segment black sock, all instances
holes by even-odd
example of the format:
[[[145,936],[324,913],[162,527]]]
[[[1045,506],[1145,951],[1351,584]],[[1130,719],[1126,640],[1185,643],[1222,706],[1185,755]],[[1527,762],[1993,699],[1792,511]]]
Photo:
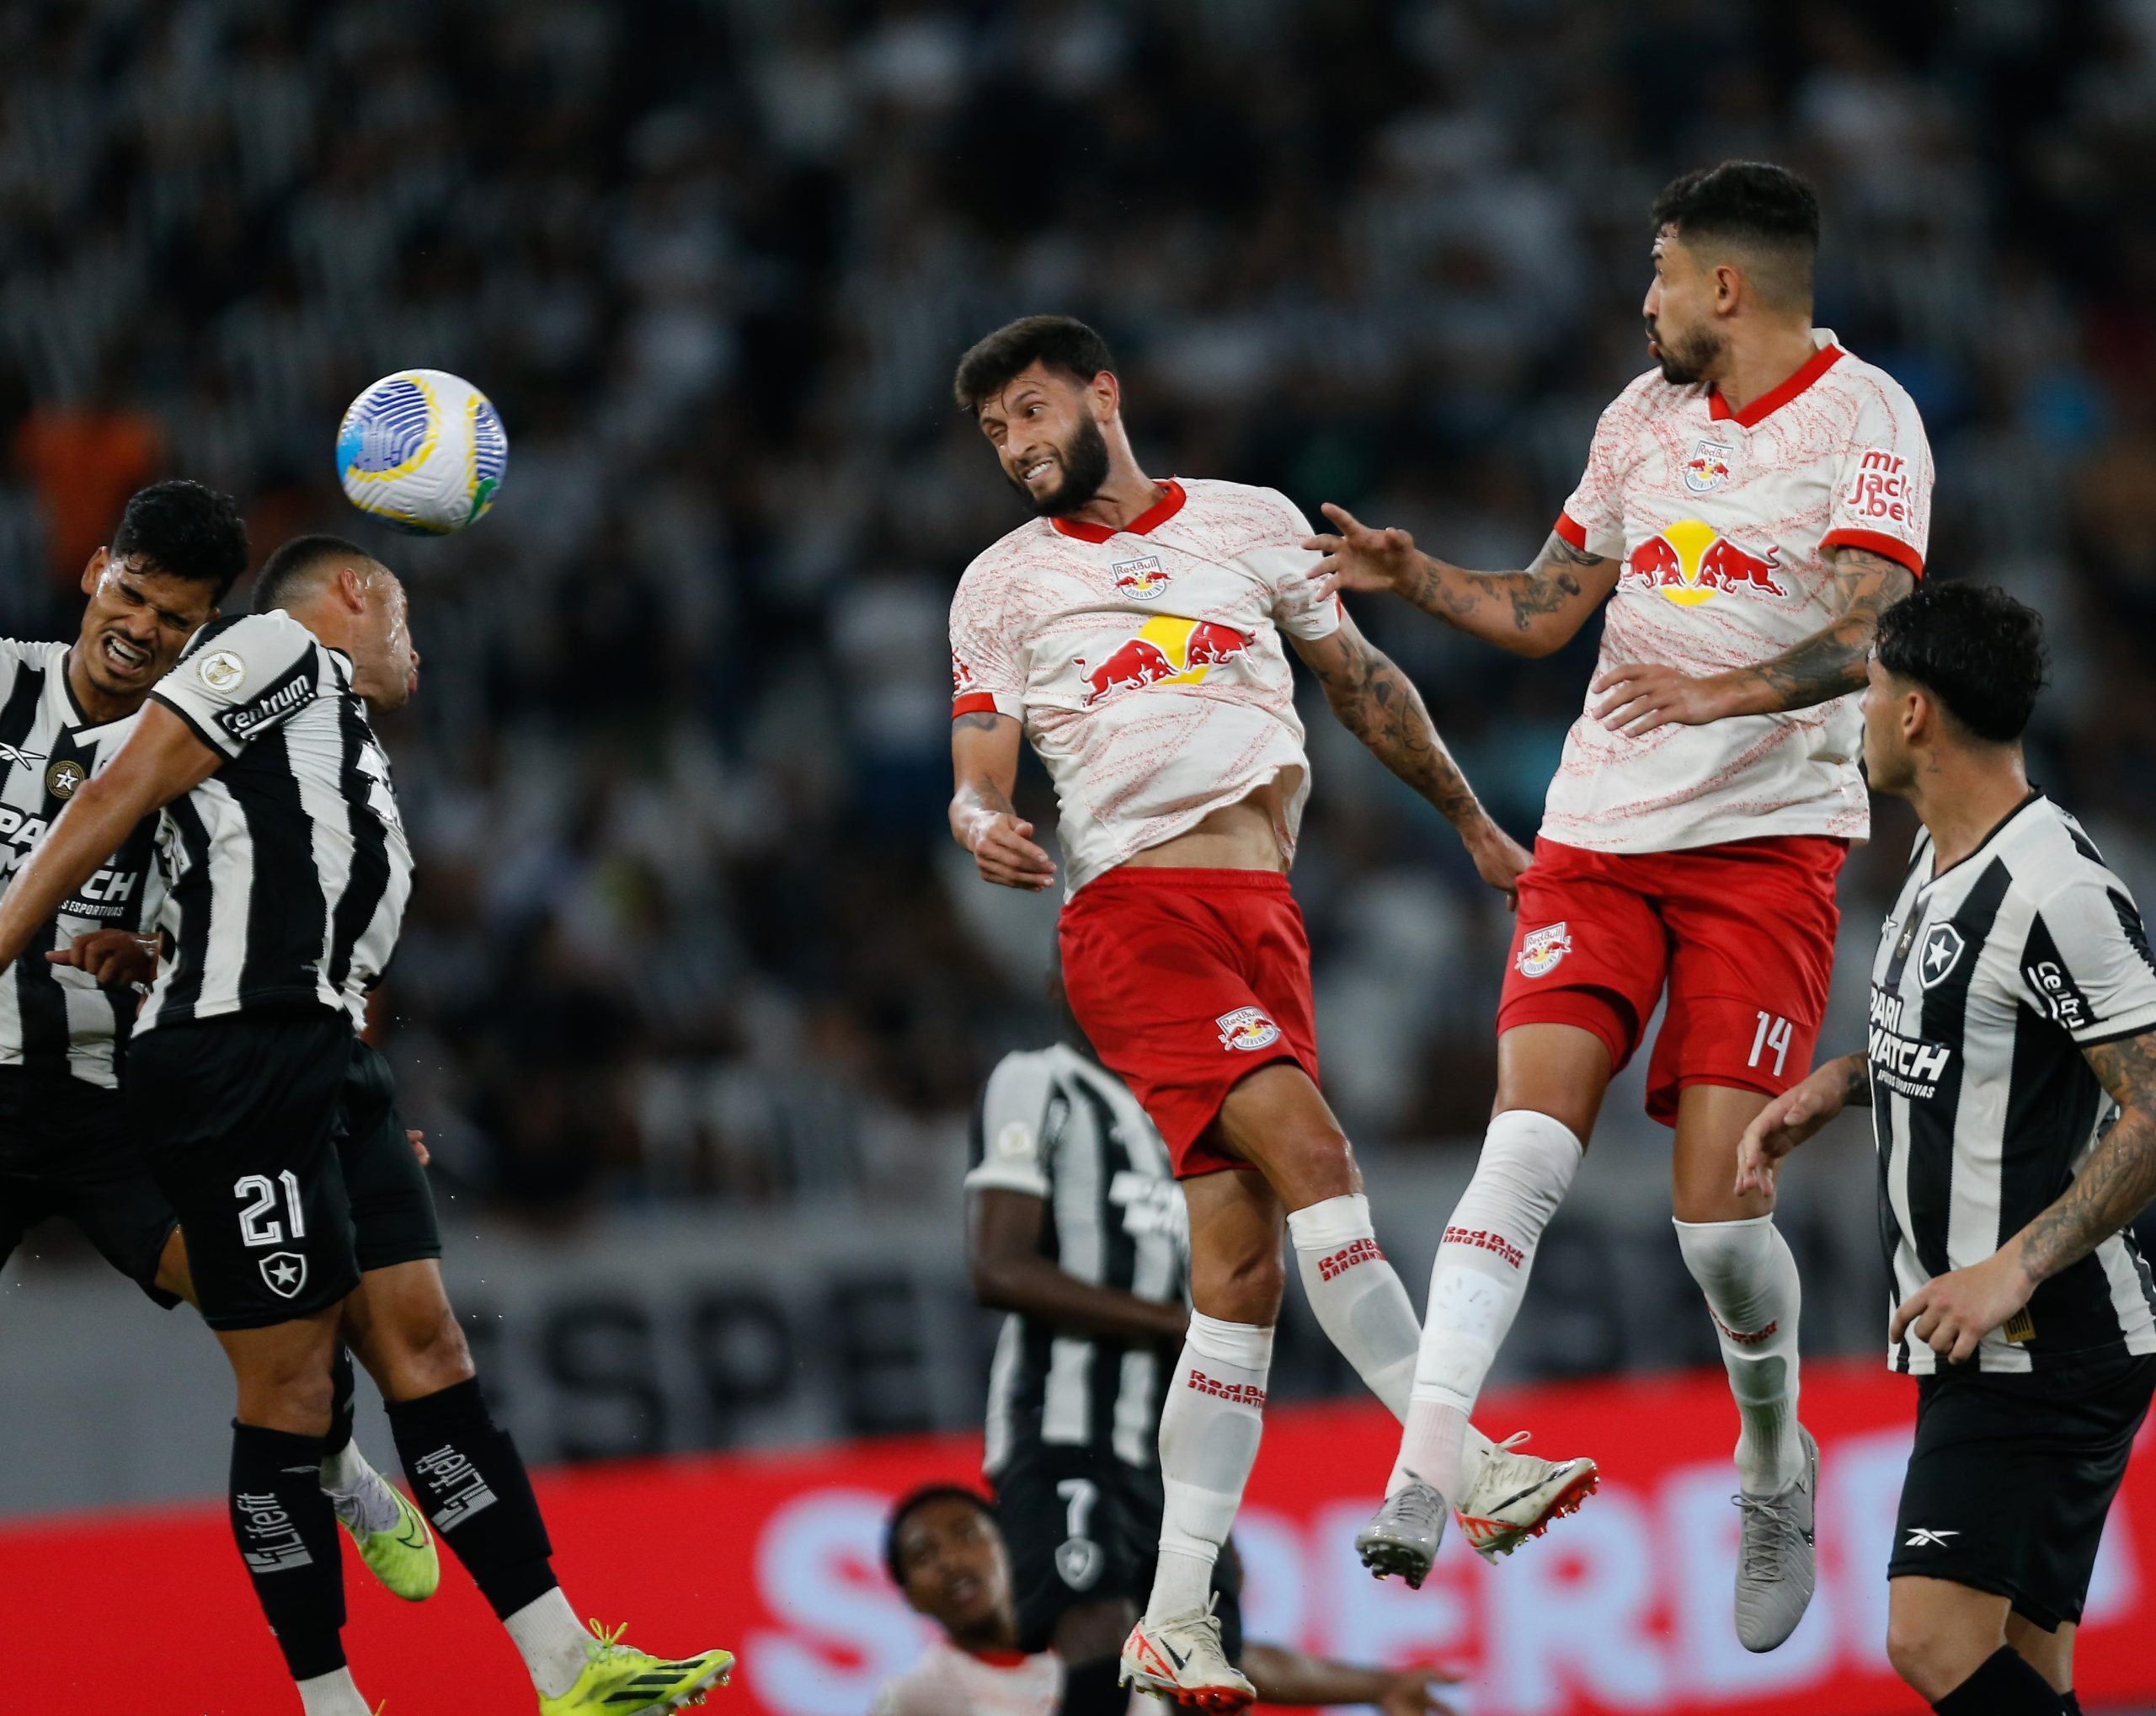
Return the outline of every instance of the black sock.
[[[1113,1655],[1070,1665],[1066,1672],[1062,1700],[1058,1708],[1058,1716],[1122,1716],[1130,1703],[1130,1695],[1118,1688],[1119,1659]]]
[[[332,1418],[329,1430],[323,1441],[323,1455],[326,1460],[341,1453],[353,1441],[356,1400],[355,1377],[350,1351],[339,1344],[334,1350],[331,1371],[333,1387]]]
[[[246,1425],[234,1421],[229,1500],[233,1532],[261,1606],[296,1680],[311,1679],[344,1666],[346,1660],[339,1636],[345,1611],[338,1530],[334,1513],[318,1481],[323,1440]]]
[[[2061,1697],[2031,1664],[2011,1647],[2003,1645],[1970,1676],[1931,1708],[1941,1716],[2057,1716]]]
[[[558,1585],[549,1563],[551,1546],[523,1463],[509,1435],[491,1420],[475,1378],[420,1398],[387,1405],[393,1437],[420,1507],[467,1569],[499,1617],[506,1618]]]

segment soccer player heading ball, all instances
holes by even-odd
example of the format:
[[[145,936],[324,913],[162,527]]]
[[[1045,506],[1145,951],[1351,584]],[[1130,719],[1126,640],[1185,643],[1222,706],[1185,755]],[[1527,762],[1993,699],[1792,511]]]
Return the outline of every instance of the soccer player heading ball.
[[[1668,1009],[1648,1068],[1647,1111],[1675,1130],[1673,1194],[1679,1246],[1713,1317],[1738,1410],[1742,1542],[1735,1598],[1737,1635],[1753,1650],[1773,1649],[1793,1632],[1812,1592],[1817,1448],[1798,1422],[1797,1273],[1764,1191],[1732,1191],[1737,1141],[1762,1107],[1806,1074],[1828,989],[1836,927],[1835,881],[1849,842],[1869,831],[1856,702],[1880,610],[1910,591],[1923,569],[1934,471],[1919,414],[1901,387],[1811,323],[1818,209],[1807,185],[1781,167],[1740,161],[1681,176],[1654,203],[1653,279],[1644,303],[1650,368],[1602,414],[1583,476],[1535,563],[1522,572],[1470,572],[1418,551],[1405,532],[1369,528],[1334,505],[1318,588],[1396,591],[1457,628],[1529,656],[1559,649],[1607,601],[1599,666],[1550,789],[1532,868],[1520,879],[1518,918],[1499,1018],[1499,1093],[1479,1167],[1438,1252],[1408,1425],[1383,1509],[1358,1541],[1373,1570],[1420,1573],[1435,1553],[1446,1501],[1461,1492],[1466,1417],[1522,1299],[1539,1238],[1573,1180],[1607,1084],[1637,1050],[1657,1001]]]
[[[1166,1507],[1150,1599],[1122,1655],[1124,1681],[1216,1710],[1242,1708],[1254,1690],[1227,1658],[1206,1602],[1212,1570],[1256,1455],[1282,1280],[1283,1224],[1318,1321],[1375,1394],[1404,1415],[1419,1333],[1408,1297],[1376,1244],[1351,1149],[1319,1090],[1306,939],[1286,876],[1310,782],[1283,634],[1318,677],[1336,716],[1455,826],[1486,882],[1510,895],[1529,856],[1489,820],[1439,740],[1416,689],[1312,581],[1306,520],[1278,492],[1218,481],[1154,481],[1138,468],[1120,417],[1120,386],[1100,336],[1067,317],[1033,317],[1006,327],[965,354],[954,390],[1036,515],[969,566],[953,604],[954,834],[990,882],[1039,890],[1055,869],[1011,804],[1022,732],[1055,779],[1070,888],[1059,935],[1068,999],[1086,1037],[1159,1126],[1189,1206],[1193,1311],[1161,1411],[1159,1444]],[[1575,1504],[1594,1481],[1592,1462],[1538,1461],[1474,1438],[1466,1442],[1457,1505],[1478,1518],[1477,1546],[1496,1553]]]

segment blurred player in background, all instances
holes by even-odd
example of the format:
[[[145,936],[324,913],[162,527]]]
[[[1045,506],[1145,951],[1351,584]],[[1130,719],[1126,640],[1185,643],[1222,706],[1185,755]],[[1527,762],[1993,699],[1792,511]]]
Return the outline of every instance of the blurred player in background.
[[[963,1488],[937,1485],[918,1490],[894,1505],[884,1539],[886,1567],[911,1608],[936,1623],[942,1634],[920,1664],[880,1690],[871,1716],[1075,1716],[1086,1707],[1071,1700],[1069,1674],[1057,1653],[1024,1649],[1008,1553],[996,1513],[985,1498]],[[1287,1706],[1367,1704],[1390,1716],[1444,1716],[1448,1708],[1431,1689],[1456,1677],[1430,1669],[1378,1670],[1333,1662],[1280,1646],[1253,1642],[1232,1652],[1267,1703]],[[1237,1643],[1240,1621],[1231,1616],[1225,1632]]]
[[[1805,1076],[1829,988],[1839,866],[1869,826],[1855,704],[1878,612],[1911,589],[1923,566],[1934,472],[1922,425],[1905,391],[1811,324],[1818,209],[1808,186],[1779,166],[1733,162],[1674,180],[1654,204],[1653,279],[1644,303],[1651,368],[1602,414],[1583,476],[1537,561],[1524,572],[1470,572],[1418,552],[1405,532],[1369,529],[1334,505],[1318,589],[1393,590],[1455,628],[1529,656],[1561,648],[1608,598],[1598,671],[1565,748],[1520,903],[1499,1021],[1499,1091],[1477,1173],[1448,1226],[1436,1262],[1409,1422],[1382,1510],[1359,1541],[1372,1569],[1418,1577],[1435,1553],[1448,1500],[1460,1493],[1466,1417],[1523,1297],[1538,1239],[1573,1180],[1609,1081],[1635,1052],[1657,1002],[1668,1006],[1648,1072],[1647,1112],[1675,1129],[1673,1199],[1682,1254],[1707,1298],[1738,1408],[1742,1542],[1735,1598],[1737,1632],[1748,1649],[1773,1649],[1796,1628],[1812,1591],[1817,1448],[1797,1421],[1799,1280],[1764,1192],[1732,1192],[1737,1139],[1767,1101]]]
[[[369,1716],[343,1652],[344,1591],[333,1512],[318,1484],[340,1322],[380,1387],[407,1473],[431,1521],[471,1573],[520,1652],[546,1716],[675,1710],[725,1676],[733,1658],[723,1650],[666,1662],[585,1630],[558,1587],[546,1530],[520,1456],[489,1415],[433,1255],[363,1270],[355,1222],[402,1226],[356,1203],[339,1163],[335,1135],[378,1136],[380,1120],[346,1082],[367,997],[394,954],[412,867],[388,766],[367,714],[408,702],[419,678],[403,585],[390,570],[341,538],[310,536],[280,547],[259,575],[255,612],[205,625],[152,692],[133,733],[105,768],[85,781],[0,900],[0,972],[148,814],[167,809],[158,835],[168,890],[159,925],[173,945],[137,1021],[123,1083],[129,1125],[184,1225],[202,1312],[232,1363],[237,1387],[229,1498],[232,1533],[308,1716]]]
[[[1278,493],[1219,481],[1153,481],[1136,464],[1120,414],[1120,386],[1101,337],[1069,317],[1033,317],[1009,324],[964,355],[953,388],[1036,516],[970,564],[953,601],[954,836],[991,883],[1037,890],[1050,885],[1055,867],[1012,805],[1022,737],[1030,739],[1056,784],[1069,876],[1059,936],[1070,1005],[1095,1051],[1130,1088],[1161,1131],[1189,1205],[1193,1310],[1160,1422],[1165,1520],[1150,1598],[1123,1651],[1122,1673],[1148,1690],[1227,1710],[1248,1703],[1253,1690],[1225,1656],[1207,1603],[1211,1573],[1257,1451],[1282,1278],[1283,1221],[1319,1323],[1376,1394],[1402,1414],[1419,1333],[1408,1298],[1376,1245],[1352,1150],[1319,1090],[1306,938],[1286,877],[1310,783],[1283,633],[1318,677],[1337,718],[1453,823],[1487,883],[1509,894],[1528,856],[1487,817],[1438,739],[1417,691],[1311,584],[1302,516]],[[1592,1482],[1592,1467],[1502,1456],[1534,1475],[1508,1488],[1518,1531],[1534,1530]]]
[[[1889,1363],[1919,1378],[1916,1434],[1893,1537],[1887,1648],[1897,1673],[1943,1716],[2078,1716],[2072,1655],[2105,1521],[2156,1388],[2156,1284],[2127,1225],[2156,1195],[2156,964],[2137,904],[2076,821],[2028,783],[2020,741],[2043,680],[2041,621],[1996,589],[1949,584],[1925,589],[1883,614],[1864,703],[1866,772],[1873,789],[1910,799],[1924,825],[1874,956],[1868,1050],[1831,1061],[1753,1118],[1740,1152],[1738,1189],[1771,1192],[1780,1159],[1852,1103],[1871,1109],[1880,1163],[1881,1223],[1893,1288]]]
[[[196,1297],[177,1215],[157,1183],[125,1116],[118,1074],[141,995],[155,972],[156,924],[163,890],[154,847],[155,818],[145,818],[35,935],[11,981],[0,985],[0,1265],[32,1227],[51,1216],[72,1221],[106,1259],[163,1307]],[[177,478],[150,485],[130,498],[111,543],[92,555],[81,578],[88,603],[72,644],[0,642],[0,832],[11,868],[34,850],[79,788],[122,748],[144,700],[247,568],[246,531],[232,499],[195,483]],[[367,1462],[353,1441],[354,1381],[350,1357],[336,1348],[332,1422],[321,1462],[321,1483],[370,1570],[400,1597],[422,1600],[437,1587],[439,1558],[423,1518]],[[350,1153],[345,1168],[372,1185],[426,1189],[401,1124],[384,1147]]]

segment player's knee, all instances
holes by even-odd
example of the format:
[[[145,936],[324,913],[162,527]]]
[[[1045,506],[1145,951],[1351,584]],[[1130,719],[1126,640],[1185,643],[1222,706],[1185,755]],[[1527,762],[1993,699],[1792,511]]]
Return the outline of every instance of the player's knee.
[[[383,1355],[394,1378],[393,1387],[398,1397],[408,1398],[436,1392],[471,1378],[475,1373],[467,1344],[451,1307],[443,1302],[389,1322],[384,1330],[388,1350]]]
[[[1193,1300],[1198,1310],[1223,1321],[1269,1326],[1276,1319],[1285,1290],[1285,1268],[1277,1245],[1270,1249],[1253,1248],[1227,1257],[1213,1257],[1193,1267]]]
[[[1962,1660],[1967,1655],[1956,1641],[1944,1638],[1937,1628],[1905,1612],[1890,1612],[1886,1644],[1888,1660],[1898,1676],[1928,1703],[1936,1703],[1958,1687],[1982,1663]]]

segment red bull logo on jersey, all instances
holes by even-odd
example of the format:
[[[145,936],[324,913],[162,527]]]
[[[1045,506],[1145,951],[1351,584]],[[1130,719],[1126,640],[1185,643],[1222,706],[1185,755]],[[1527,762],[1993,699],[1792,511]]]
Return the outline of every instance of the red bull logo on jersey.
[[[1743,549],[1701,520],[1680,520],[1640,543],[1629,555],[1624,577],[1655,591],[1677,605],[1692,607],[1710,602],[1721,595],[1739,591],[1782,596],[1789,593],[1777,576],[1779,547],[1770,547],[1764,559]]]
[[[1247,652],[1251,641],[1237,630],[1225,625],[1163,614],[1148,620],[1138,633],[1097,666],[1081,656],[1074,663],[1086,686],[1081,705],[1089,709],[1110,695],[1158,684],[1193,684],[1202,682],[1212,669]]]
[[[1167,589],[1170,580],[1157,556],[1150,556],[1114,564],[1112,568],[1118,593],[1125,598],[1143,601],[1154,601]]]
[[[1693,493],[1705,494],[1720,488],[1731,475],[1737,450],[1734,446],[1702,436],[1695,441],[1690,457],[1684,466],[1682,474],[1685,487]]]
[[[1223,1049],[1252,1052],[1267,1047],[1281,1040],[1281,1029],[1258,1007],[1246,1007],[1230,1011],[1215,1019]]]

